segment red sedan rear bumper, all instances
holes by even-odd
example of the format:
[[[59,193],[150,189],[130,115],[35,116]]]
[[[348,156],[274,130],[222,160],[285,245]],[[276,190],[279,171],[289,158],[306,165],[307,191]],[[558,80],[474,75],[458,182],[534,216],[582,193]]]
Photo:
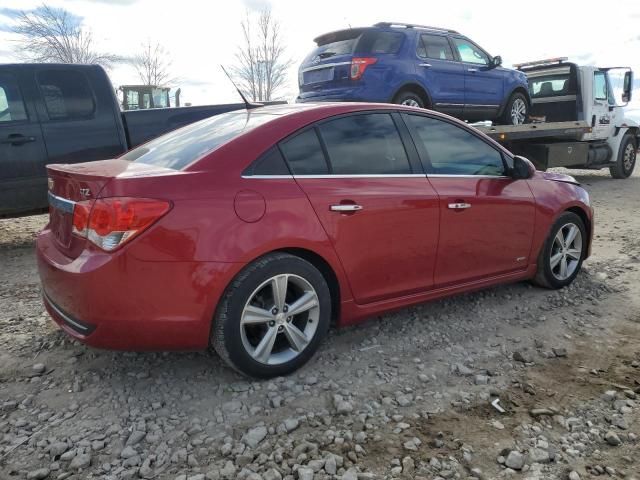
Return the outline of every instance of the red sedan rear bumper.
[[[202,262],[141,261],[125,249],[111,253],[105,253],[89,245],[75,260],[67,257],[56,248],[52,232],[47,228],[38,236],[36,245],[38,266],[43,288],[44,303],[53,320],[70,335],[91,346],[120,350],[188,350],[203,349],[208,347],[211,323],[217,302],[228,283],[242,266],[234,263]]]

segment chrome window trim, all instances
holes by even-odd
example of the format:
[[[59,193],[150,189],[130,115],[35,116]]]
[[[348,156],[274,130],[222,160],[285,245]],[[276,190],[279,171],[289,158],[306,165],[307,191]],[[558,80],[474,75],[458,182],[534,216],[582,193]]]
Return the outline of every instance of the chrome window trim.
[[[425,178],[427,174],[323,174],[321,175],[263,175],[241,176],[245,179],[324,179],[333,179],[340,178],[344,179],[351,178],[416,178],[418,177]]]
[[[242,176],[243,179],[256,179],[260,180],[277,179],[340,179],[377,178],[463,178],[474,178],[497,179],[506,179],[511,177],[503,175],[499,176],[489,175],[448,174],[434,174],[428,173],[426,174],[337,174],[333,175],[329,174],[317,175],[260,175]]]
[[[61,197],[56,196],[49,191],[48,194],[48,203],[53,207],[66,213],[72,214],[75,206],[75,202]]]
[[[426,174],[332,174],[324,174],[322,175],[294,175],[293,178],[320,179],[326,179],[339,178],[344,179],[355,178],[353,179],[362,178],[418,178],[416,177],[426,178]]]
[[[242,175],[241,178],[246,179],[292,179],[295,178],[291,175]]]
[[[427,174],[428,179],[429,178],[472,178],[499,179],[503,179],[512,178],[504,175],[499,176],[489,175],[479,175],[457,174]]]
[[[304,69],[299,72],[304,73],[311,71],[334,67],[337,66],[345,65],[349,65],[351,64],[350,60],[349,62],[337,62],[324,64],[310,67]]]

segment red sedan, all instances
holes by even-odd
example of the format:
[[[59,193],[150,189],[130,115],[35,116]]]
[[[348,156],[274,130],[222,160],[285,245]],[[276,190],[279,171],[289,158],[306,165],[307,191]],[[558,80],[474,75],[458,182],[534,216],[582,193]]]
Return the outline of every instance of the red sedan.
[[[343,326],[386,311],[505,282],[528,280],[552,289],[571,284],[590,250],[593,222],[588,195],[571,177],[537,172],[529,161],[512,154],[473,128],[444,115],[403,106],[346,103],[272,106],[218,115],[164,135],[116,159],[82,164],[49,166],[50,221],[36,241],[45,304],[53,319],[69,334],[92,346],[117,349],[202,349],[212,346],[230,365],[249,376],[268,377],[286,374],[303,365],[317,349],[333,320]]]

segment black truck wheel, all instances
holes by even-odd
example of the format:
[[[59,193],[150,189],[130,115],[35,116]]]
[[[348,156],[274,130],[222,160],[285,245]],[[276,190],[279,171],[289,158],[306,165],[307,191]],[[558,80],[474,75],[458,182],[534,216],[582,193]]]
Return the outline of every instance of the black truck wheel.
[[[635,166],[638,146],[637,145],[634,136],[627,132],[622,140],[618,153],[618,156],[614,165],[610,167],[610,173],[613,178],[618,179],[624,179],[629,177],[633,172]]]

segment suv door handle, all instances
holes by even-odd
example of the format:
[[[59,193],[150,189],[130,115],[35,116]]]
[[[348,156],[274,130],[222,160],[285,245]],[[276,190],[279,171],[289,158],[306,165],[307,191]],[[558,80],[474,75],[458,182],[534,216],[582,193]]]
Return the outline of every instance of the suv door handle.
[[[470,68],[466,71],[471,72],[476,72],[479,70],[475,68]]]
[[[432,66],[431,64],[427,63],[420,63],[419,66],[422,67],[427,68],[431,68]]]
[[[0,140],[0,144],[10,144],[16,146],[22,145],[26,143],[34,142],[36,139],[32,136],[26,136],[19,134],[11,134],[5,139],[1,141]]]
[[[462,210],[466,209],[471,208],[471,204],[463,202],[459,202],[461,203],[449,203],[448,206],[449,209],[458,210]]]
[[[336,205],[331,205],[330,208],[331,211],[340,212],[355,212],[363,209],[364,208],[360,205],[354,204],[340,204]]]

